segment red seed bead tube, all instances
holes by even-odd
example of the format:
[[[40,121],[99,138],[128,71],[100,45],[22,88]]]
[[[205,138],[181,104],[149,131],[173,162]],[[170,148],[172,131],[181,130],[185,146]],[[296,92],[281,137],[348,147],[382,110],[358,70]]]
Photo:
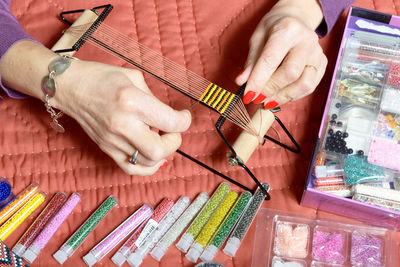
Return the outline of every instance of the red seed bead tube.
[[[21,256],[28,247],[32,244],[35,239],[40,233],[47,223],[54,215],[60,208],[64,203],[67,197],[64,192],[57,192],[50,201],[45,208],[36,219],[29,228],[24,234],[13,248],[13,252],[20,256]]]
[[[153,214],[146,223],[143,223],[140,228],[137,229],[127,240],[120,249],[116,252],[112,258],[112,260],[117,266],[121,266],[126,260],[130,253],[133,253],[137,248],[141,246],[157,227],[159,223],[172,207],[174,205],[174,201],[166,197],[155,209]]]

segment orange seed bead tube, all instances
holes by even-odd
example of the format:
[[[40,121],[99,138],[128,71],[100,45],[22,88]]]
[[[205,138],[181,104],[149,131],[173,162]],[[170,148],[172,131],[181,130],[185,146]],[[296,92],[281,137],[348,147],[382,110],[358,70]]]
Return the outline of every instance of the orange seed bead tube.
[[[16,196],[13,201],[8,204],[0,213],[0,225],[2,224],[8,219],[19,209],[26,203],[36,194],[39,192],[39,185],[34,183],[30,185]]]
[[[17,227],[45,201],[45,194],[41,192],[37,194],[30,200],[21,208],[10,218],[0,227],[0,240],[4,241]]]

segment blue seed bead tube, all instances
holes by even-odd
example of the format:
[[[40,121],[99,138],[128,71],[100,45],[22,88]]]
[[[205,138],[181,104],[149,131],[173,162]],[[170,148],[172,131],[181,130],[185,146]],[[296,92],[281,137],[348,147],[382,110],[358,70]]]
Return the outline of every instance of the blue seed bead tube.
[[[14,196],[12,192],[12,188],[9,182],[6,178],[2,177],[0,177],[0,210],[4,207],[12,200]]]

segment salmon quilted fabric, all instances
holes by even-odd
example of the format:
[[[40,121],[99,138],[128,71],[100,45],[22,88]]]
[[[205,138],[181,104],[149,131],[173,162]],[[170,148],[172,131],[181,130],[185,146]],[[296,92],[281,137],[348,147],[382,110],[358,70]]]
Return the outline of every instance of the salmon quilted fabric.
[[[83,200],[55,235],[32,266],[59,266],[51,256],[71,234],[108,195],[113,194],[119,198],[119,207],[113,210],[64,266],[84,266],[81,257],[143,203],[157,204],[164,196],[176,199],[183,194],[193,198],[201,191],[211,193],[222,180],[214,175],[177,154],[170,157],[167,165],[151,177],[128,176],[90,140],[76,122],[70,118],[62,118],[62,122],[67,130],[65,134],[58,134],[49,127],[49,117],[41,102],[32,99],[18,100],[5,97],[0,104],[0,175],[9,178],[16,193],[32,182],[37,182],[49,196],[58,191],[81,193]],[[235,76],[240,72],[247,55],[249,37],[260,19],[276,1],[256,0],[216,0],[212,1],[194,0],[171,1],[155,0],[131,0],[121,1],[111,0],[114,9],[106,20],[107,24],[148,46],[232,92],[238,89],[233,82]],[[331,78],[344,24],[344,15],[329,36],[320,41],[330,61],[325,77],[315,93],[299,101],[285,105],[279,116],[301,145],[303,153],[296,155],[268,142],[256,150],[248,164],[257,177],[270,183],[272,200],[264,203],[264,207],[315,214],[315,210],[299,206],[300,199]],[[189,130],[183,134],[182,150],[199,159],[250,187],[254,187],[249,177],[239,168],[229,167],[225,155],[226,149],[214,128],[218,115],[201,106],[195,105],[186,97],[150,77],[146,77],[149,86],[161,100],[178,109],[191,107],[193,122]],[[48,47],[52,46],[61,35],[66,26],[58,17],[61,11],[90,8],[109,2],[69,0],[14,0],[11,10],[28,33]],[[231,259],[219,252],[216,260],[228,266],[250,266],[255,228],[253,224],[235,258]],[[175,248],[171,248],[159,264],[149,256],[143,261],[143,266],[194,266]],[[400,0],[360,0],[355,5],[392,14],[400,14]],[[88,44],[76,55],[80,58],[130,67]],[[11,236],[5,241],[8,246],[13,246],[19,237],[33,220],[33,215]],[[224,130],[232,142],[240,131],[228,123]],[[275,125],[269,134],[288,142],[279,128]],[[115,249],[97,265],[101,266],[112,266],[110,258]]]

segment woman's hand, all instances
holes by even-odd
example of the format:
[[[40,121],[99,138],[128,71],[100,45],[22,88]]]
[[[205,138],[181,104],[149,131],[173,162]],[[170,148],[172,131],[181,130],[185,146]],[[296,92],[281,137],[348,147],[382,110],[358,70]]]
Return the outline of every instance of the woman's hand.
[[[76,120],[91,138],[107,154],[128,174],[143,175],[150,175],[154,173],[166,162],[165,158],[176,151],[181,143],[181,137],[179,133],[187,130],[190,125],[191,119],[190,111],[176,111],[154,97],[144,80],[142,73],[136,70],[116,67],[95,62],[81,61],[73,61],[70,68],[63,74],[56,78],[58,87],[55,97],[51,100],[54,107],[62,110]],[[129,163],[128,159],[134,154],[137,149],[139,152],[136,165]],[[160,134],[154,131],[150,127],[156,128],[165,133]]]
[[[191,122],[190,112],[186,110],[177,111],[158,100],[151,92],[147,86],[141,73],[137,70],[122,68],[94,62],[72,60],[71,66],[63,73],[55,77],[57,87],[55,96],[50,99],[51,105],[74,118],[97,144],[106,153],[128,174],[141,175],[150,175],[154,173],[166,162],[165,158],[174,152],[181,145],[181,137],[180,132],[187,130]],[[44,94],[41,88],[41,81],[44,76],[49,74],[48,68],[49,63],[58,56],[50,50],[32,41],[19,41],[11,47],[0,62],[0,70],[2,82],[9,87],[37,98],[44,100]],[[127,161],[137,150],[139,153],[135,165]],[[155,128],[164,133],[160,134],[150,128]]]
[[[313,92],[322,78],[326,68],[327,60],[318,42],[318,37],[315,30],[322,21],[322,11],[317,0],[280,0],[260,22],[250,40],[250,49],[244,71],[236,78],[236,82],[239,86],[247,82],[243,100],[245,104],[252,102],[256,104],[263,103],[266,109],[271,109],[290,101],[299,99]]]

